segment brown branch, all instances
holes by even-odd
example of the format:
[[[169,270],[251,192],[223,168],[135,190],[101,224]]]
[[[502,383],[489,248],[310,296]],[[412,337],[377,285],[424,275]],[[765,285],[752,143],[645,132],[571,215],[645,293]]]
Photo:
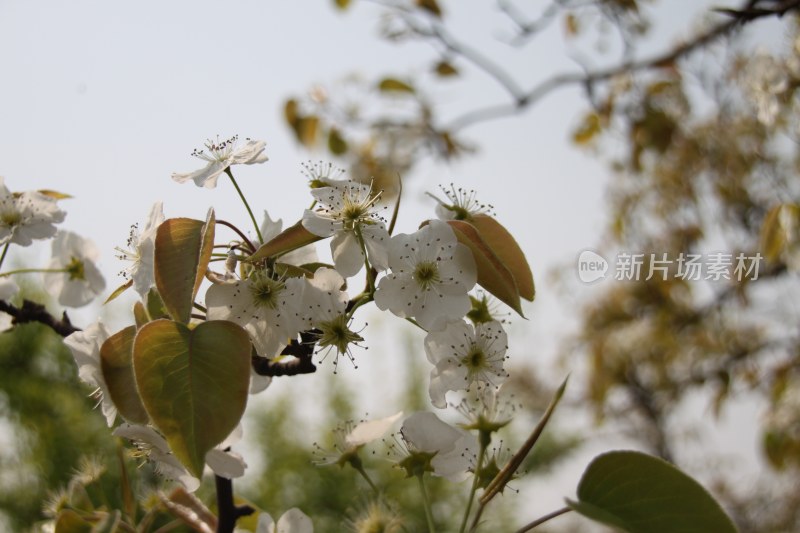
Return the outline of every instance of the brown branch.
[[[7,313],[13,317],[12,324],[20,324],[32,322],[38,322],[48,326],[63,337],[65,337],[81,329],[72,325],[65,311],[63,312],[60,320],[57,319],[47,311],[43,305],[25,299],[21,307],[17,307],[0,299],[0,311]]]
[[[236,506],[234,502],[232,480],[215,475],[215,483],[217,496],[218,514],[217,533],[232,533],[239,518],[253,514],[256,510],[248,505]]]
[[[257,374],[271,377],[288,376],[313,373],[317,370],[312,360],[318,331],[316,330],[301,332],[301,341],[292,340],[284,349],[280,355],[289,355],[295,358],[287,362],[277,362],[271,359],[254,355],[251,361],[252,367]]]
[[[730,33],[744,24],[769,16],[781,16],[790,10],[800,8],[800,0],[785,0],[773,9],[754,9],[754,1],[750,0],[738,11],[726,12],[732,17],[723,23],[718,24],[690,41],[654,56],[636,61],[627,61],[616,66],[587,73],[567,73],[554,76],[540,83],[525,93],[519,94],[515,91],[508,91],[514,101],[504,104],[497,104],[468,112],[452,120],[444,129],[450,131],[456,131],[477,123],[515,115],[538,101],[556,89],[571,85],[584,85],[590,92],[594,84],[606,81],[620,74],[665,67],[670,65],[717,39]]]

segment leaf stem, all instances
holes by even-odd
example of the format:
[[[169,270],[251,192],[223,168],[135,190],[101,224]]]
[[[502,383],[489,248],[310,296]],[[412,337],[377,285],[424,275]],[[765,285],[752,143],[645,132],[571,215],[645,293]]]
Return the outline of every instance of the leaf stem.
[[[241,199],[242,200],[254,226],[256,233],[258,237],[259,243],[263,243],[263,238],[261,233],[260,228],[248,203],[246,199],[234,177],[229,167],[225,169],[225,173],[228,175],[232,182]]]
[[[524,533],[531,530],[544,523],[552,519],[567,513],[572,510],[568,507],[563,508],[548,514],[524,526],[516,531],[515,533]]]

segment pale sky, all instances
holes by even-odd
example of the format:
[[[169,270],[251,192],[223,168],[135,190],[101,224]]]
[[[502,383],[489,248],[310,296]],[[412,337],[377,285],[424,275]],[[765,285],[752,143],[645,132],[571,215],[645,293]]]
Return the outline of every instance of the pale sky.
[[[68,215],[62,227],[93,239],[100,250],[109,291],[123,282],[116,274],[124,265],[114,258],[113,247],[124,245],[130,225],[143,220],[154,200],[163,200],[167,217],[202,218],[212,205],[220,217],[249,225],[234,190],[224,178],[213,191],[171,181],[171,172],[197,169],[202,164],[188,155],[209,137],[235,135],[267,140],[268,163],[235,169],[240,184],[258,214],[265,209],[288,225],[299,219],[310,200],[299,163],[324,156],[299,150],[282,117],[282,104],[289,95],[299,95],[315,84],[330,85],[352,71],[368,76],[418,74],[435,61],[427,45],[390,45],[376,39],[379,9],[367,2],[355,1],[348,13],[335,12],[330,1],[240,1],[110,2],[106,0],[46,1],[0,0],[0,172],[10,190],[55,189],[75,196],[62,204]],[[478,190],[481,200],[495,205],[499,220],[514,234],[531,262],[537,284],[537,302],[524,307],[529,321],[520,321],[512,328],[523,344],[510,349],[511,359],[551,361],[574,312],[559,306],[560,297],[548,281],[548,271],[560,265],[570,269],[580,250],[598,246],[605,225],[604,192],[609,174],[602,162],[570,146],[569,135],[587,106],[576,89],[568,89],[552,95],[520,117],[477,125],[466,133],[480,148],[478,154],[449,165],[424,162],[412,177],[397,230],[412,232],[423,218],[433,216],[433,202],[422,193],[451,182]],[[553,73],[576,70],[563,53],[561,23],[524,52],[503,60],[525,88]],[[509,47],[496,39],[511,27],[493,14],[494,2],[471,3],[452,21],[460,38],[490,54],[508,54]],[[479,101],[503,102],[504,92],[460,61],[466,79],[427,87],[449,117]],[[699,9],[697,1],[670,1],[657,21],[670,29],[655,32],[660,48],[669,42],[666,36],[690,32]],[[72,314],[78,326],[90,323],[97,309]],[[123,297],[111,307],[116,315],[126,312],[133,300]],[[462,9],[462,2],[442,1],[443,6]],[[562,370],[545,370],[545,374],[559,380]],[[747,451],[753,451],[752,435],[745,433]],[[491,32],[481,28],[486,20],[493,20]],[[46,245],[40,254],[43,262],[49,256]],[[369,372],[368,360],[358,372]]]

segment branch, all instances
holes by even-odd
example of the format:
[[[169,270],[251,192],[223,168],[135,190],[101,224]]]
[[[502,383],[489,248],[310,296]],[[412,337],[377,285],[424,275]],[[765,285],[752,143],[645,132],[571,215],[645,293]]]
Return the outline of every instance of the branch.
[[[27,300],[23,301],[22,307],[17,307],[0,299],[0,312],[5,312],[13,317],[12,324],[20,324],[32,322],[38,322],[48,326],[61,336],[65,337],[76,331],[81,330],[72,325],[65,311],[63,312],[60,320],[58,320],[49,313],[43,305]]]
[[[509,91],[513,101],[505,104],[498,104],[471,111],[451,121],[444,129],[450,131],[456,131],[476,123],[514,115],[533,104],[554,90],[569,85],[584,85],[590,90],[594,84],[608,80],[620,74],[669,66],[720,37],[728,34],[744,24],[768,16],[780,16],[793,9],[800,7],[800,0],[785,0],[771,9],[756,9],[752,6],[756,3],[751,0],[739,11],[729,10],[725,13],[731,15],[730,19],[713,27],[690,41],[657,55],[642,60],[625,62],[613,67],[586,73],[569,73],[557,75],[540,83],[526,93],[518,94],[514,91]]]
[[[215,480],[217,497],[218,513],[217,533],[233,533],[237,520],[242,517],[251,515],[255,512],[254,508],[248,505],[236,506],[234,502],[232,480],[215,475]]]
[[[263,357],[257,356],[253,356],[251,362],[254,371],[259,375],[272,377],[297,375],[313,373],[317,370],[312,359],[318,330],[312,330],[301,333],[301,341],[299,342],[293,339],[284,349],[280,355],[290,355],[296,358],[287,362],[279,362]]]

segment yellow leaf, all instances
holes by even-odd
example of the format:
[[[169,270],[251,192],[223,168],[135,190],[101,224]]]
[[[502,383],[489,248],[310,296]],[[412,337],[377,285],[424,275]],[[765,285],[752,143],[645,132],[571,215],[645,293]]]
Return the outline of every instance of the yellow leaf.
[[[436,0],[416,0],[416,5],[422,9],[438,17],[442,17],[442,12]]]
[[[323,238],[311,233],[302,226],[302,222],[298,221],[297,223],[288,228],[272,239],[263,245],[252,255],[246,260],[249,262],[256,262],[262,260],[291,251],[311,243],[321,240]]]
[[[378,87],[380,91],[387,92],[402,92],[415,93],[414,88],[408,84],[395,78],[384,78],[379,82]]]
[[[74,198],[71,195],[52,190],[46,189],[41,189],[36,192],[57,200]]]
[[[579,145],[585,145],[592,141],[595,136],[602,131],[600,116],[596,112],[591,112],[585,116],[582,123],[573,134],[573,142]]]
[[[450,77],[458,75],[458,71],[450,62],[446,61],[440,61],[435,67],[436,74],[442,77]]]

